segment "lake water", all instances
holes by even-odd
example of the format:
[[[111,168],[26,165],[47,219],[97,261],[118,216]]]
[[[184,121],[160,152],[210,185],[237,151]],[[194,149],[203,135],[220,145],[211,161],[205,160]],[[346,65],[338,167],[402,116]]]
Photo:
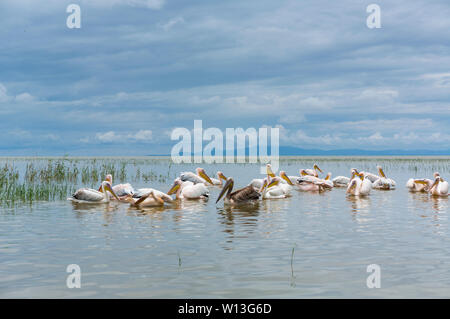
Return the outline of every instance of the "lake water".
[[[73,204],[65,200],[46,201],[0,206],[0,298],[301,298],[450,298],[450,258],[449,199],[409,193],[404,185],[409,177],[431,178],[434,171],[439,171],[445,180],[450,178],[450,158],[322,158],[294,157],[281,159],[280,167],[290,175],[298,175],[299,168],[310,168],[315,162],[326,172],[348,176],[351,167],[376,173],[376,164],[382,165],[386,174],[397,182],[397,189],[392,191],[372,191],[368,198],[347,197],[343,187],[320,193],[293,192],[293,197],[281,200],[265,200],[252,207],[224,208],[223,200],[214,204],[221,188],[211,187],[210,201],[183,201],[172,207],[140,210],[118,203],[85,206]],[[137,177],[132,183],[136,188],[147,186],[167,192],[180,171],[193,171],[197,165],[175,165],[168,158],[142,159],[126,168],[129,176],[134,176],[137,169],[159,172],[168,178],[147,182]],[[253,178],[259,178],[259,164],[200,164],[212,177],[218,169],[228,177],[234,177],[236,188],[244,186]],[[69,289],[66,285],[68,264],[78,264],[81,269],[81,289]],[[381,270],[381,288],[369,289],[366,284],[367,265],[378,264]],[[21,169],[30,161],[45,162],[34,159],[18,158],[0,160],[0,164],[8,162]]]

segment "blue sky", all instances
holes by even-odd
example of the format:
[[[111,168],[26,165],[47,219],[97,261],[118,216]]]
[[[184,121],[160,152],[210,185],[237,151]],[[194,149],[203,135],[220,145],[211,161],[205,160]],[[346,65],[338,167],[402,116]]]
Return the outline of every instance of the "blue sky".
[[[344,1],[249,1],[101,0],[0,0],[0,110],[1,126],[0,155],[127,155],[168,154],[176,142],[170,140],[170,132],[176,127],[192,128],[194,119],[202,119],[204,128],[279,126],[281,145],[312,149],[342,149],[355,148],[371,150],[394,149],[450,149],[450,7],[448,0]],[[82,29],[68,29],[66,8],[71,2],[81,6]],[[381,7],[381,29],[368,29],[366,7],[374,2]]]

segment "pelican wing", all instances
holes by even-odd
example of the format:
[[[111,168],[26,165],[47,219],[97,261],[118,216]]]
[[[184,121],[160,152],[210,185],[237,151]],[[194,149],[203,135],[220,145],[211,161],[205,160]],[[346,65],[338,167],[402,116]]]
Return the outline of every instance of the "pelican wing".
[[[133,193],[133,198],[140,198],[146,195],[147,195],[151,192],[153,192],[155,196],[162,198],[165,202],[173,202],[172,197],[161,191],[151,188],[141,188],[137,190],[136,190],[134,194]]]
[[[85,188],[84,188],[77,190],[72,196],[72,198],[76,200],[92,202],[96,202],[104,200],[104,195],[103,193],[93,189]]]
[[[334,186],[347,186],[351,179],[345,176],[338,176],[332,180]]]
[[[113,191],[117,194],[116,195],[120,197],[121,196],[132,195],[134,194],[134,190],[131,184],[127,183],[125,184],[119,184],[112,187]]]
[[[202,178],[195,174],[191,172],[182,172],[179,177],[181,181],[186,182],[184,181],[189,181],[194,183],[195,184],[202,183],[206,183],[206,181]]]
[[[260,193],[253,188],[253,186],[249,185],[245,187],[234,192],[230,194],[230,198],[234,201],[239,202],[253,200],[258,200],[260,197]]]

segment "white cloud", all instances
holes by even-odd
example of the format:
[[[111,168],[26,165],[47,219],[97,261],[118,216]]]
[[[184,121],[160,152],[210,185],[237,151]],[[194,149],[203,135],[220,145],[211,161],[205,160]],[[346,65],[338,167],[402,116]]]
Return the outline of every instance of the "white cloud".
[[[102,142],[113,142],[119,140],[119,136],[114,133],[116,132],[112,131],[108,131],[110,132],[101,133],[97,133],[96,135],[96,139]]]
[[[113,131],[109,131],[104,133],[96,133],[95,138],[98,141],[106,143],[116,142],[121,143],[129,141],[135,141],[139,142],[146,141],[148,142],[152,140],[152,130],[139,130],[138,132],[134,133],[123,134],[119,134]],[[91,140],[87,137],[80,139],[80,142],[87,143]]]
[[[15,97],[15,100],[18,102],[29,102],[34,100],[34,97],[28,93],[21,93]]]
[[[150,141],[152,138],[152,131],[150,130],[141,130],[137,132],[138,133],[128,135],[128,138],[137,140],[138,141]]]
[[[7,90],[5,86],[4,85],[0,83],[0,102],[4,102],[8,100],[9,98],[7,94]]]
[[[166,23],[159,26],[166,31],[170,30],[171,28],[177,24],[182,23],[184,23],[184,21],[183,17],[178,17],[171,19]]]

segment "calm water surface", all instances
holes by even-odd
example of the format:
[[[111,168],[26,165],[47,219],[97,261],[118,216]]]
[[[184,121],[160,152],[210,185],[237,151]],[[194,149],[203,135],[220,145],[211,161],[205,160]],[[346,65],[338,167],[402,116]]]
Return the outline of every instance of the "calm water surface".
[[[184,201],[172,207],[137,210],[125,204],[77,205],[67,201],[41,202],[0,207],[0,297],[5,298],[294,298],[407,298],[450,297],[449,199],[409,193],[404,186],[409,177],[430,177],[437,169],[446,180],[450,178],[450,158],[419,159],[367,158],[299,158],[282,159],[280,166],[290,175],[298,175],[299,168],[310,168],[315,161],[326,172],[332,172],[333,176],[348,175],[351,167],[375,172],[377,163],[384,166],[386,174],[398,183],[395,191],[373,191],[368,198],[347,197],[344,189],[338,188],[322,193],[293,192],[293,196],[283,200],[265,200],[254,206],[236,208],[224,207],[223,202],[214,203],[221,189],[211,187],[210,201]],[[182,171],[195,169],[195,165],[174,165],[167,158],[141,164],[141,169],[149,168],[171,177],[163,182],[133,181],[135,188],[149,186],[167,192],[175,176]],[[259,164],[201,164],[211,176],[218,170],[234,178],[236,187],[244,186],[253,178],[259,177]],[[81,289],[68,289],[66,284],[68,264],[78,264],[81,268]],[[366,267],[377,263],[381,268],[381,289],[368,289]],[[23,167],[28,159],[15,159],[15,166]],[[131,176],[137,167],[131,166],[127,168]]]

